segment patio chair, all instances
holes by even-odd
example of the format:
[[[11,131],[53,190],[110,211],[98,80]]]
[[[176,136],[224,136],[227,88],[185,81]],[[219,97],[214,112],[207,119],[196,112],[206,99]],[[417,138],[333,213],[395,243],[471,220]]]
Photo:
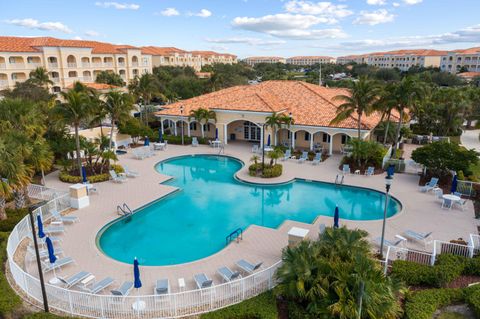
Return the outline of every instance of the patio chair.
[[[213,144],[212,140],[207,141],[209,142],[209,146],[213,148],[214,146],[214,142]]]
[[[373,167],[368,167],[366,171],[365,172],[365,176],[370,176],[374,175],[374,172],[375,168]]]
[[[395,235],[396,239],[394,240],[390,240],[384,239],[383,244],[384,242],[384,246],[389,246],[398,247],[399,245],[403,245],[407,240],[407,239],[399,235]],[[381,246],[381,237],[378,237],[374,239],[374,242],[379,246]]]
[[[438,200],[443,201],[443,190],[439,188],[435,188],[434,190],[433,188],[433,193]]]
[[[129,281],[124,281],[121,286],[118,288],[110,291],[112,295],[117,296],[128,296],[134,285],[133,282]]]
[[[201,289],[208,288],[213,286],[213,280],[210,279],[206,274],[202,273],[200,274],[198,274],[194,275],[194,279],[198,288]]]
[[[443,198],[443,201],[441,207],[443,209],[451,209],[453,205],[453,201],[449,199]]]
[[[147,155],[144,150],[143,148],[137,148],[133,149],[132,153],[135,158],[138,159],[142,160],[147,157]]]
[[[46,249],[39,249],[39,254],[40,258],[47,258],[48,256],[48,250]],[[27,246],[27,253],[33,256],[34,255],[36,254],[34,247],[30,246]],[[58,255],[63,255],[63,249],[61,248],[55,248],[55,254]]]
[[[67,278],[58,277],[58,278],[65,286],[65,288],[69,288],[74,286],[79,283],[83,280],[91,275],[91,273],[86,271],[81,271]]]
[[[197,147],[199,144],[197,137],[192,137],[192,147]]]
[[[427,243],[426,240],[431,236],[432,232],[425,233],[413,231],[414,230],[406,230],[404,233],[404,235],[408,238],[413,239],[411,240],[423,241],[424,245],[425,247]]]
[[[159,295],[168,294],[170,291],[170,287],[169,280],[167,279],[160,279],[156,281],[156,284],[154,289],[154,293],[155,295]]]
[[[55,269],[60,268],[74,262],[73,258],[69,257],[65,257],[61,259],[58,259],[54,264],[50,264],[47,260],[47,262],[42,262],[43,264],[43,270],[45,273],[51,271]]]
[[[465,211],[465,209],[467,204],[467,200],[465,199],[460,199],[459,201],[455,201],[454,204],[454,205],[458,206],[463,210],[461,211]]]
[[[59,213],[55,210],[54,210],[50,212],[55,220],[60,221],[63,223],[73,223],[78,221],[79,220],[78,217],[74,216],[64,216]]]
[[[110,277],[107,277],[93,284],[91,288],[87,288],[86,291],[93,294],[97,294],[99,293],[114,283],[115,280],[114,279]]]
[[[315,157],[312,162],[312,165],[318,165],[322,160],[322,155],[321,153],[317,153],[316,152]]]
[[[256,264],[253,264],[243,259],[240,260],[236,262],[236,264],[239,268],[248,273],[252,273],[260,268],[263,263],[264,262],[260,262]]]
[[[126,176],[129,177],[138,177],[139,175],[139,173],[135,171],[130,170],[128,167],[129,166],[124,165],[123,168]]]
[[[320,153],[324,152],[323,151],[323,145],[318,143],[314,145],[314,151]]]
[[[122,175],[117,175],[117,174],[114,170],[110,170],[109,172],[113,182],[120,183],[126,182],[127,180],[126,176]]]
[[[241,276],[240,272],[236,271],[235,272],[230,269],[229,267],[225,266],[218,269],[217,272],[223,279],[226,282],[232,281],[237,279],[241,278]]]
[[[287,149],[284,155],[281,159],[282,161],[286,161],[291,158],[292,154],[291,156],[291,150],[289,149]]]
[[[432,177],[430,181],[428,182],[423,186],[420,189],[421,192],[427,192],[432,190],[437,187],[437,184],[440,178]]]
[[[349,164],[343,164],[342,171],[343,174],[345,175],[349,175],[351,173],[350,169]]]
[[[252,146],[252,153],[259,153],[259,145],[256,144]]]
[[[298,160],[299,163],[303,163],[307,160],[308,156],[308,152],[304,151],[303,151],[301,156]]]
[[[98,189],[96,185],[95,184],[91,184],[91,183],[87,181],[87,182],[82,184],[86,185],[87,189],[87,195],[89,195],[91,193],[97,193],[98,195]]]

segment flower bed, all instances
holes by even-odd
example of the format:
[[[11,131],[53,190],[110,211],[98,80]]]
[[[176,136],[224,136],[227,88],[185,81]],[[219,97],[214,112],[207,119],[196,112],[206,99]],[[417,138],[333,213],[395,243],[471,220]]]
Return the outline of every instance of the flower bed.
[[[249,166],[249,175],[254,177],[271,178],[278,177],[282,175],[283,169],[283,165],[279,164],[270,165],[266,163],[262,172],[262,163],[255,163]]]
[[[61,171],[59,177],[59,178],[62,182],[75,184],[78,183],[82,183],[83,179],[82,176],[75,175],[71,175],[71,173],[67,171]],[[108,169],[106,173],[88,176],[87,177],[88,182],[93,183],[97,183],[107,181],[110,179],[110,175],[108,171]],[[112,169],[118,174],[123,173],[124,169],[119,165],[113,164],[109,166],[111,170]]]

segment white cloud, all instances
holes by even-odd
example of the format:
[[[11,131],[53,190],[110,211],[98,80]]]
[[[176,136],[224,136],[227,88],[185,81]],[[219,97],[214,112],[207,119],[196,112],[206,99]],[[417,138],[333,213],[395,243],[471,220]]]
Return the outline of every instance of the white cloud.
[[[203,18],[207,18],[211,16],[212,14],[212,12],[206,9],[201,9],[199,12],[195,13],[191,13],[191,12],[186,15],[192,16],[195,16]]]
[[[380,10],[372,11],[361,11],[359,17],[356,18],[353,23],[356,24],[367,24],[372,26],[375,25],[384,23],[391,22],[394,20],[394,15],[388,12],[387,10],[383,9],[378,9]]]
[[[159,13],[163,16],[171,17],[169,16],[176,16],[180,15],[179,11],[176,8],[170,7],[171,8],[167,8]]]
[[[96,37],[100,36],[100,33],[96,32],[98,31],[91,30],[89,30],[84,33],[84,34],[89,37]]]
[[[62,23],[60,22],[39,22],[38,20],[30,18],[25,18],[27,19],[18,19],[6,20],[5,22],[9,24],[25,27],[30,29],[34,29],[50,31],[57,31],[65,33],[72,33],[72,30]]]
[[[393,7],[399,7],[400,5],[400,3],[396,2],[394,2],[392,3]]]
[[[408,5],[413,5],[421,3],[424,0],[403,0],[404,3]]]
[[[372,5],[384,5],[386,4],[386,0],[367,0],[367,4]]]
[[[245,44],[255,46],[271,46],[284,44],[287,42],[283,40],[270,40],[257,38],[245,37],[229,37],[231,38],[213,39],[208,38],[204,40],[211,43],[222,44]]]
[[[72,38],[74,39],[72,40],[83,40],[82,37],[78,36],[76,36]]]
[[[341,19],[353,14],[353,11],[347,9],[347,5],[335,5],[330,2],[316,2],[297,0],[290,0],[285,5],[285,9],[288,13],[292,13],[318,16],[328,20],[328,23],[336,23],[339,21],[336,19]]]
[[[95,5],[100,7],[107,8],[113,8],[119,10],[138,10],[140,7],[140,5],[132,3],[128,3],[110,2],[95,2]]]

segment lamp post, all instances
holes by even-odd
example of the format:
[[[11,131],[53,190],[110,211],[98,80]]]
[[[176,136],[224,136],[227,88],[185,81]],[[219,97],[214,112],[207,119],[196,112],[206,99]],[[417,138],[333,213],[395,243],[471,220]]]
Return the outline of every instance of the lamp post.
[[[392,176],[390,168],[387,171],[387,175],[385,179],[385,185],[386,189],[385,198],[385,203],[383,220],[382,231],[380,249],[380,256],[382,260],[383,258],[383,250],[384,242],[385,230],[387,214],[389,196],[389,192],[392,184],[393,182],[393,176]]]
[[[49,312],[49,309],[45,285],[41,263],[39,251],[37,239],[37,235],[35,229],[35,225],[34,221],[33,212],[40,207],[45,204],[45,202],[41,202],[30,206],[28,210],[32,235],[33,240],[37,264],[42,295],[44,307],[44,312]]]
[[[262,177],[264,172],[264,167],[265,151],[264,141],[265,133],[265,124],[263,124],[262,127],[262,139],[261,143],[262,151]]]
[[[184,130],[183,113],[184,109],[183,104],[181,107],[180,105],[181,119],[181,142],[183,146],[184,144]]]

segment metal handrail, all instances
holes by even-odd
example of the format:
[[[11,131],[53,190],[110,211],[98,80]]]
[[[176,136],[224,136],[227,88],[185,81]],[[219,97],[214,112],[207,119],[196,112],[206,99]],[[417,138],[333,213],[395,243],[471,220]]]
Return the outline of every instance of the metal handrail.
[[[235,239],[241,238],[239,239],[242,240],[243,240],[243,230],[242,228],[238,228],[227,236],[226,237],[226,245],[227,245],[232,241]]]
[[[132,211],[126,203],[125,204],[124,202],[122,206],[118,205],[117,206],[117,213],[119,214],[123,214],[124,216],[128,216],[133,215],[133,213]]]

